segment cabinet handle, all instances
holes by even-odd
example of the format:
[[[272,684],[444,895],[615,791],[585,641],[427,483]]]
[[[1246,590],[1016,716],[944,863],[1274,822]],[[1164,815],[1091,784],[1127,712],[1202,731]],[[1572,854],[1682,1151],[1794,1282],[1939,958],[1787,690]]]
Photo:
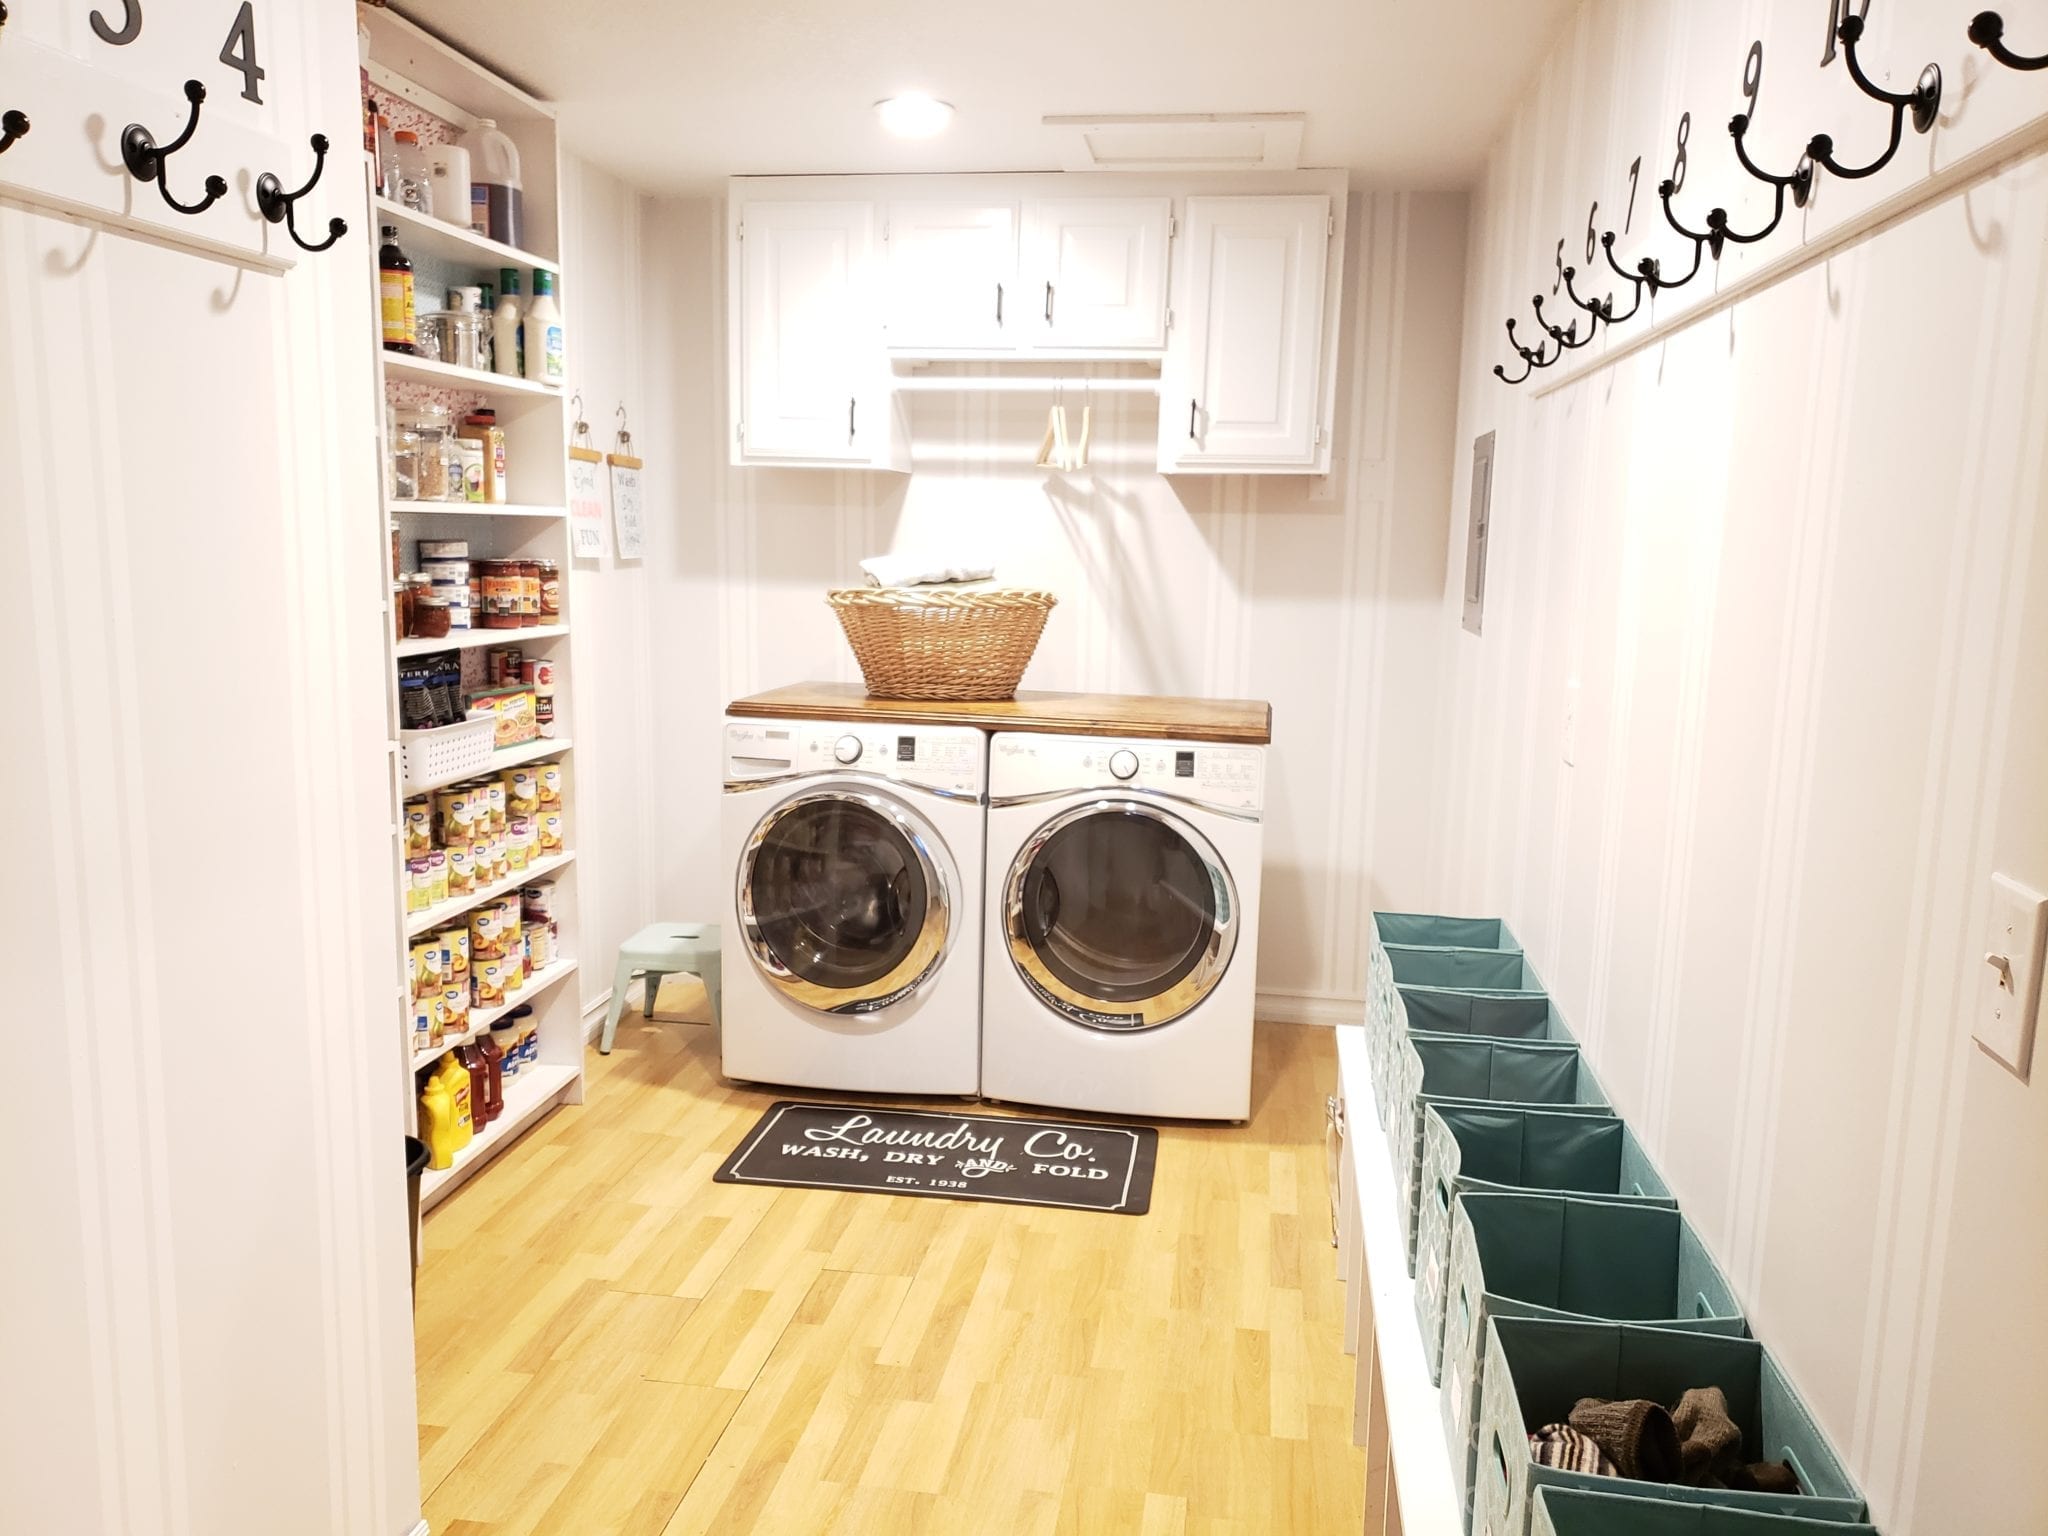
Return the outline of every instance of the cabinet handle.
[[[849,397],[849,417],[848,440],[850,445],[855,441],[856,397]]]
[[[1196,439],[1197,414],[1198,408],[1197,402],[1191,398],[1190,405],[1189,437],[1191,441]]]
[[[1003,323],[1003,315],[1004,293],[1003,284],[999,282],[996,285],[995,316],[995,323],[999,328]]]
[[[1053,322],[1054,296],[1054,286],[1049,280],[1045,287],[1044,321],[1049,327]]]

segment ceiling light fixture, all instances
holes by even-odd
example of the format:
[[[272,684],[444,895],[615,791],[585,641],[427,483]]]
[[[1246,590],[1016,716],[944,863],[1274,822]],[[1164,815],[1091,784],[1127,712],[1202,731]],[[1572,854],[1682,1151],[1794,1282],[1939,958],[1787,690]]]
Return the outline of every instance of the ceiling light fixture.
[[[908,92],[875,103],[875,108],[885,129],[895,136],[906,138],[930,138],[942,132],[949,126],[954,113],[953,105],[922,92]]]

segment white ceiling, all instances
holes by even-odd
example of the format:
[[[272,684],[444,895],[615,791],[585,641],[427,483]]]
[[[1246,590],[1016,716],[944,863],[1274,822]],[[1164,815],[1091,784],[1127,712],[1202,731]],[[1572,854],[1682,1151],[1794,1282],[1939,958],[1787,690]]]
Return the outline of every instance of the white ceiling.
[[[650,191],[699,191],[732,174],[1057,169],[1061,147],[1042,115],[1153,112],[1306,112],[1303,165],[1348,168],[1364,183],[1411,189],[1469,185],[1527,78],[1548,51],[1573,0],[1055,0],[997,5],[987,0],[493,0],[399,0],[398,8],[537,95],[558,102],[566,147]],[[876,99],[917,88],[956,104],[955,126],[938,139],[914,144],[885,136],[870,107]]]

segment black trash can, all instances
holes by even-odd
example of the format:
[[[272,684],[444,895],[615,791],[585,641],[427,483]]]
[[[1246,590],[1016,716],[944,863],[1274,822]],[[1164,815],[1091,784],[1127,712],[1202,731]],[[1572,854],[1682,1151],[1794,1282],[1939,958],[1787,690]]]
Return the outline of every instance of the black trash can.
[[[417,1276],[419,1268],[420,1208],[421,1178],[429,1160],[429,1149],[422,1139],[408,1135],[405,1139],[408,1202],[408,1221],[412,1282],[416,1299]]]

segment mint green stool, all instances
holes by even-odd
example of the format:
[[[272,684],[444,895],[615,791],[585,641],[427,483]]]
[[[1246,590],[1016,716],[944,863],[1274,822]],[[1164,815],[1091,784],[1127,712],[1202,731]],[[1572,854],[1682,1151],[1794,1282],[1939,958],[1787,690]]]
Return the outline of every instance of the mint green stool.
[[[721,999],[720,932],[716,924],[670,923],[653,924],[630,938],[619,948],[610,1002],[600,1040],[600,1053],[610,1054],[629,986],[636,975],[645,976],[645,1009],[650,1014],[663,976],[685,972],[700,977],[708,995],[714,1031],[719,1027]]]

